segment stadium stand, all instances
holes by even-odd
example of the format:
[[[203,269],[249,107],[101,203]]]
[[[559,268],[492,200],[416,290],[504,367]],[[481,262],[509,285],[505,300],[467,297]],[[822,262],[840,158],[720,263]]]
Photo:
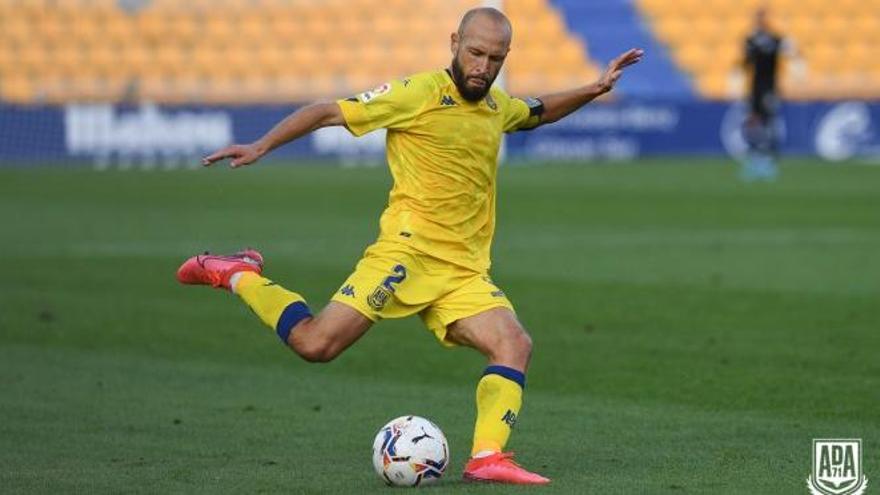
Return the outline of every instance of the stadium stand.
[[[553,4],[557,6],[564,15],[570,29],[582,37],[591,46],[593,54],[604,63],[630,48],[641,47],[650,55],[644,58],[634,76],[623,79],[618,89],[626,94],[647,97],[691,98],[693,94],[689,80],[675,65],[669,58],[665,46],[659,43],[645,24],[639,12],[629,0],[584,1],[580,0],[553,0]]]
[[[162,103],[272,103],[349,95],[398,76],[448,64],[448,36],[465,10],[479,3],[472,0],[155,0],[0,0],[0,100],[13,103],[112,102],[151,101]],[[806,61],[801,71],[785,70],[782,84],[786,97],[806,99],[880,98],[880,60],[872,56],[870,47],[880,30],[880,0],[674,0],[506,0],[504,6],[516,29],[505,81],[512,94],[538,94],[591,80],[611,57],[632,46],[644,47],[649,54],[637,70],[621,82],[618,94],[649,98],[732,100],[741,96],[743,84],[740,66],[743,39],[751,27],[751,16],[759,4],[768,6],[781,31],[793,40]]]
[[[194,0],[183,2],[168,0],[0,0],[0,94],[5,101],[21,103],[57,103],[75,101],[151,101],[165,103],[265,103],[298,101],[351,94],[377,85],[386,80],[449,63],[448,34],[454,29],[462,13],[475,3],[463,0]],[[507,80],[513,93],[530,93],[565,87],[594,78],[599,70],[590,60],[582,41],[566,31],[562,16],[544,0],[513,0],[505,6],[517,27]]]
[[[692,77],[700,96],[712,99],[729,99],[741,96],[742,82],[739,74],[744,38],[751,29],[754,12],[761,6],[767,6],[776,28],[793,42],[804,61],[805,67],[783,70],[782,89],[788,99],[810,99],[880,98],[880,61],[870,53],[870,46],[880,33],[880,0],[841,0],[833,2],[813,0],[680,0],[673,2],[661,0],[638,0],[638,5],[656,35],[668,48],[677,64]]]

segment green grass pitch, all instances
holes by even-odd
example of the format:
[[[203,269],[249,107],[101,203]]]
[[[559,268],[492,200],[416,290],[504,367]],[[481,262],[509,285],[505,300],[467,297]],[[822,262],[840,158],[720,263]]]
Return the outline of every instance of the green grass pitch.
[[[383,322],[338,360],[322,366],[301,362],[231,294],[176,284],[177,265],[194,252],[256,246],[265,252],[270,277],[304,294],[317,310],[337,288],[375,234],[389,183],[387,170],[305,166],[259,166],[241,170],[127,172],[56,168],[0,170],[0,205],[3,213],[0,288],[0,492],[15,493],[389,493],[370,465],[370,446],[376,430],[390,418],[407,413],[427,416],[442,426],[451,444],[452,465],[433,493],[807,493],[812,438],[862,437],[865,472],[873,486],[880,478],[880,167],[789,161],[778,183],[742,184],[722,161],[692,159],[591,166],[504,167],[501,172],[493,276],[513,301],[536,342],[522,414],[510,444],[522,464],[554,479],[550,487],[534,489],[465,484],[460,479],[472,432],[474,386],[485,363],[474,350],[441,348],[417,319]]]

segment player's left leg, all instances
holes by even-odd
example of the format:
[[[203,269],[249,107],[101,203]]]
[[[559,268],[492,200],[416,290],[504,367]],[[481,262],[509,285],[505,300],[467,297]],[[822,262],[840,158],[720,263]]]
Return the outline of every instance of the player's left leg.
[[[503,452],[520,411],[525,380],[525,376],[532,350],[531,338],[517,319],[513,311],[506,307],[497,307],[454,322],[447,327],[447,338],[453,342],[475,348],[488,358],[488,365],[478,384],[476,393],[477,413],[471,459],[465,467],[465,477],[473,480],[528,484],[544,484],[551,480],[525,470],[512,461],[512,454]]]
[[[521,409],[525,377],[532,346],[531,339],[516,318],[515,314],[509,308],[495,308],[455,322],[449,325],[447,339],[474,348],[487,357],[489,363],[477,385],[477,415],[471,455],[475,456],[503,451]]]
[[[465,479],[508,483],[539,484],[550,482],[547,478],[525,470],[511,460],[512,454],[503,452],[520,411],[527,370],[532,348],[531,338],[516,317],[512,305],[503,292],[485,275],[464,275],[467,281],[432,304],[420,315],[443,345],[466,345],[479,351],[488,359],[488,365],[478,383],[476,393],[477,413],[471,459],[465,466]]]

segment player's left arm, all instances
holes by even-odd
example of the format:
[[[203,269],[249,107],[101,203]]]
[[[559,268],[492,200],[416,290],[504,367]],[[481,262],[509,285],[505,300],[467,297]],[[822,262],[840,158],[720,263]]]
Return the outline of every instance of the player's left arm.
[[[640,61],[644,53],[642,49],[630,49],[610,62],[599,78],[593,83],[570,90],[545,95],[537,97],[544,106],[539,125],[555,122],[563,118],[600,96],[611,91],[616,83],[622,75],[625,68]]]

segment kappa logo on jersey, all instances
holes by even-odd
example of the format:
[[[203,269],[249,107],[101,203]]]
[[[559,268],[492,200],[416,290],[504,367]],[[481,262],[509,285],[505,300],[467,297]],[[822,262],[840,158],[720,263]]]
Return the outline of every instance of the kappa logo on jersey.
[[[441,103],[440,101],[441,106],[453,106],[457,105],[457,103],[452,97],[448,95],[444,95],[441,99]]]
[[[390,83],[385,83],[369,91],[360,94],[358,97],[363,103],[367,103],[376,98],[383,95],[387,94],[391,92],[392,87]]]
[[[354,288],[351,284],[347,284],[341,288],[340,291],[341,294],[351,297],[355,297],[355,292]]]
[[[867,479],[862,470],[862,462],[861,439],[813,439],[812,474],[807,479],[807,487],[812,495],[862,495],[867,487]]]

